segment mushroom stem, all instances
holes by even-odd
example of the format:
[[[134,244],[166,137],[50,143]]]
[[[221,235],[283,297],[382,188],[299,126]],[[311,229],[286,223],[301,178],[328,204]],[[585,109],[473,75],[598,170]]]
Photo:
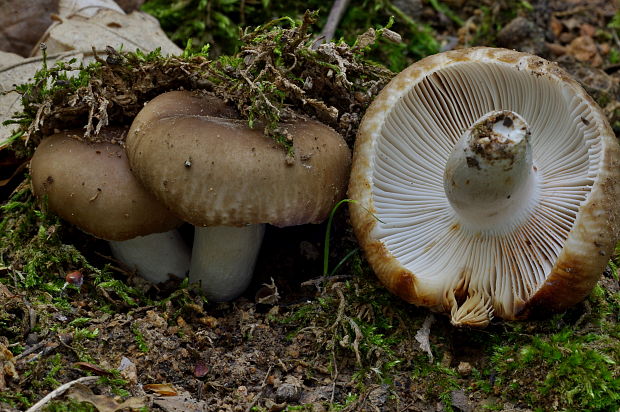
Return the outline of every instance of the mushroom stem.
[[[255,224],[241,227],[223,226],[201,227],[195,227],[194,242],[189,277],[192,283],[199,282],[207,297],[213,301],[226,301],[234,299],[242,293],[250,283],[255,263],[261,244],[265,228],[265,224]]]
[[[190,256],[189,249],[176,229],[171,231],[140,236],[124,241],[108,241],[114,257],[131,269],[137,271],[139,275],[153,283],[160,283],[168,280],[170,273],[179,277],[185,277],[190,265]]]
[[[534,170],[531,146],[529,140],[530,132],[527,124],[522,117],[512,111],[494,111],[484,115],[465,132],[453,149],[446,164],[444,174],[444,190],[452,206],[463,222],[479,229],[493,227],[507,216],[518,214],[519,210],[530,204],[534,187]]]

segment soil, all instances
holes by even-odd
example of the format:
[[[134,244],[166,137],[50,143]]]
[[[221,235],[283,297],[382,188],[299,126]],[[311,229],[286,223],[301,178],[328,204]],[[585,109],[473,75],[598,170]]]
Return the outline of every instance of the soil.
[[[84,283],[62,289],[16,287],[16,272],[8,260],[0,269],[0,411],[24,410],[61,385],[87,375],[102,377],[98,381],[74,385],[48,405],[49,410],[74,410],[235,411],[332,410],[369,411],[486,411],[578,410],[562,394],[537,395],[552,366],[510,369],[521,349],[533,344],[532,335],[544,341],[569,327],[602,334],[601,319],[615,319],[614,330],[617,335],[618,306],[613,306],[619,292],[618,279],[608,271],[601,282],[606,304],[593,298],[552,319],[518,323],[495,320],[486,330],[454,329],[446,317],[404,303],[386,292],[376,280],[357,248],[345,208],[339,210],[333,223],[329,253],[330,269],[354,250],[332,278],[322,278],[325,224],[267,230],[252,284],[242,297],[227,303],[207,303],[197,291],[176,280],[156,287],[121,269],[110,257],[106,244],[66,227],[57,228],[62,241],[73,245],[97,267],[110,264],[112,276],[137,292],[124,297],[122,290],[98,281],[98,273],[79,265],[51,274],[61,280],[70,270],[79,270]],[[619,11],[617,3],[606,0],[537,0],[517,10],[506,10],[502,2],[446,0],[442,3],[455,10],[464,24],[460,27],[425,1],[406,2],[418,21],[431,24],[446,48],[486,43],[531,52],[557,62],[581,83],[602,106],[616,132],[620,132],[620,67],[620,39],[607,25]],[[24,178],[23,171],[0,187],[3,203]],[[4,151],[1,167],[15,171],[24,163]],[[431,326],[425,347],[423,334],[417,339],[425,321]],[[611,374],[618,380],[618,367],[610,366]],[[192,228],[184,227],[183,232],[190,238]],[[616,349],[611,360],[620,363]],[[600,307],[613,308],[600,315]]]

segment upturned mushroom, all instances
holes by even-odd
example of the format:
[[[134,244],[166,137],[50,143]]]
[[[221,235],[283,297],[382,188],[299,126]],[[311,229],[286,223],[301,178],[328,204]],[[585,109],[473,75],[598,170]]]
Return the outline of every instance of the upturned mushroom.
[[[266,224],[282,227],[323,221],[333,206],[345,193],[350,164],[350,152],[344,140],[332,129],[316,121],[301,119],[282,126],[293,139],[294,162],[287,164],[285,151],[259,129],[250,129],[245,120],[237,120],[236,112],[219,99],[182,92],[171,92],[159,96],[147,104],[133,122],[126,141],[129,160],[134,173],[146,188],[179,217],[195,226],[194,242],[189,276],[191,282],[200,282],[206,295],[213,301],[231,300],[241,294],[249,284]]]
[[[503,49],[474,48],[443,53],[420,60],[396,76],[380,93],[366,113],[360,127],[354,153],[349,195],[358,202],[350,204],[352,225],[374,271],[388,289],[410,303],[449,313],[454,325],[485,326],[494,315],[508,320],[561,311],[586,297],[603,272],[619,234],[620,148],[605,116],[583,89],[555,64],[535,56]]]
[[[81,142],[82,132],[63,132],[45,138],[37,148],[30,164],[33,192],[39,198],[46,198],[48,208],[62,218],[87,233],[108,241],[112,252],[115,257],[143,277],[154,283],[166,281],[170,274],[185,277],[190,261],[189,250],[175,228],[183,223],[143,188],[130,172],[124,149],[116,143],[127,132],[127,128],[103,128],[99,136],[102,141],[98,143]]]

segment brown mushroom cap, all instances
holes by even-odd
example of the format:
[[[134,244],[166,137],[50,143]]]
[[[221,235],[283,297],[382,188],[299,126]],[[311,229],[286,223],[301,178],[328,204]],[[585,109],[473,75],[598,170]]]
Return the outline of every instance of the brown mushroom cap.
[[[130,129],[126,142],[128,156],[133,172],[146,188],[181,218],[197,226],[229,225],[234,226],[262,223],[283,226],[322,222],[336,202],[344,196],[350,163],[350,152],[343,139],[329,127],[313,120],[299,120],[283,126],[294,138],[294,163],[286,164],[284,150],[263,134],[262,129],[250,129],[245,121],[222,118],[204,108],[205,115],[193,115],[209,104],[199,98],[189,103],[193,106],[170,110],[166,102],[165,109],[158,102],[165,101],[163,97],[147,104]]]
[[[171,213],[140,185],[131,173],[124,150],[120,145],[104,142],[91,144],[77,140],[82,136],[82,132],[63,132],[45,138],[37,148],[30,165],[33,191],[37,197],[42,198],[46,195],[49,208],[59,216],[86,232],[102,239],[119,241],[158,232],[164,232],[180,225],[181,221]],[[102,129],[100,136],[108,141],[120,138],[127,129]]]
[[[170,116],[210,116],[231,119],[235,119],[239,117],[238,112],[219,98],[207,95],[202,95],[187,91],[172,91],[161,94],[153,99],[137,114],[132,123],[130,133],[134,133],[140,130],[143,125],[147,125],[154,121]]]

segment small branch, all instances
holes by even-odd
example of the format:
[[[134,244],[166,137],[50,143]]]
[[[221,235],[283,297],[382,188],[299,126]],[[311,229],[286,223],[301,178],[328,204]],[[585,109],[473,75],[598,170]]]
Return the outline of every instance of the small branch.
[[[49,342],[45,341],[44,341],[31,346],[19,354],[14,357],[14,361],[18,361],[23,358],[45,346]]]
[[[617,30],[612,30],[612,36],[617,46],[620,47],[620,40],[618,35],[616,31]]]
[[[100,378],[96,376],[85,376],[77,379],[73,381],[67,382],[51,392],[30,408],[25,412],[34,412],[38,411],[43,408],[46,404],[55,398],[61,396],[65,392],[72,386],[76,384],[86,384],[91,383],[96,381]]]
[[[335,390],[339,372],[338,371],[337,361],[334,348],[333,346],[331,350],[331,355],[333,360],[332,387],[332,389],[330,399],[330,405],[333,405],[335,396]]]
[[[353,277],[352,275],[328,275],[326,276],[322,276],[305,281],[301,283],[301,286],[315,286],[320,291],[320,286],[323,282],[332,281],[336,281],[349,279]]]
[[[254,406],[255,406],[263,392],[265,387],[267,386],[267,380],[271,371],[273,366],[270,365],[264,377],[260,390],[256,395],[251,403],[246,408],[246,412],[247,412],[251,411]]]
[[[319,40],[315,43],[318,47],[318,44],[325,43],[331,41],[334,37],[336,29],[341,19],[345,12],[349,2],[349,0],[335,0],[328,16],[327,21],[319,37]]]

